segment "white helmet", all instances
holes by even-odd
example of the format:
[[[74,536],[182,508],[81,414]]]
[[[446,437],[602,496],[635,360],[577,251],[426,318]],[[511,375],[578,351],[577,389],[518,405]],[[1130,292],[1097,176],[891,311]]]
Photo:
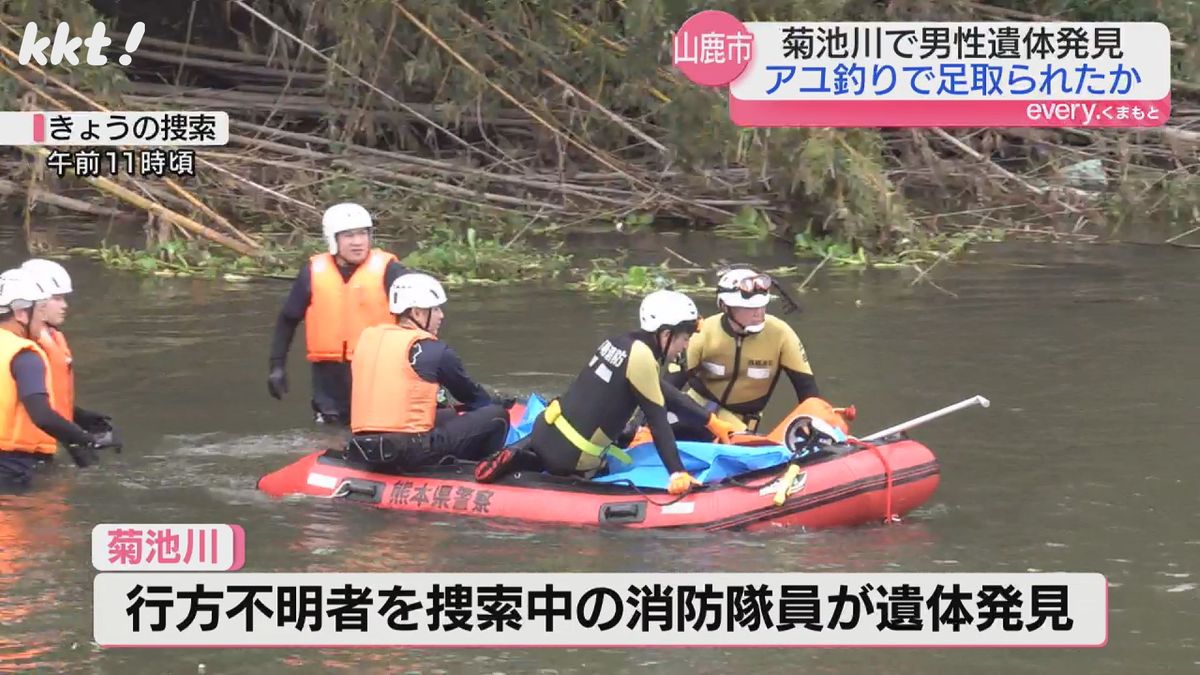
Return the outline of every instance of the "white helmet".
[[[717,290],[718,308],[723,304],[728,307],[757,308],[766,306],[771,298],[768,292],[772,285],[772,280],[768,275],[760,274],[750,269],[734,269],[726,272],[718,279]]]
[[[784,445],[795,454],[802,456],[818,449],[846,442],[848,437],[842,431],[816,416],[806,415],[801,415],[792,420],[787,426],[784,436]]]
[[[411,308],[418,308],[429,309],[442,305],[447,301],[447,297],[441,284],[431,276],[421,273],[407,273],[397,278],[392,284],[389,291],[389,311],[395,315],[399,315]]]
[[[34,303],[48,299],[50,295],[36,279],[25,270],[15,268],[6,271],[0,275],[0,310],[25,309],[31,307]]]
[[[52,295],[61,295],[68,294],[73,291],[71,279],[66,269],[58,263],[48,259],[31,259],[22,264],[21,269],[34,276],[45,289]]]
[[[641,303],[639,315],[641,329],[652,334],[664,328],[679,328],[693,332],[697,331],[699,320],[699,312],[693,301],[683,293],[670,290],[658,290],[647,295]]]
[[[356,203],[340,203],[328,208],[324,213],[322,223],[324,237],[328,245],[330,254],[336,254],[338,249],[336,238],[337,234],[346,231],[373,227],[373,222],[369,213],[360,205]]]

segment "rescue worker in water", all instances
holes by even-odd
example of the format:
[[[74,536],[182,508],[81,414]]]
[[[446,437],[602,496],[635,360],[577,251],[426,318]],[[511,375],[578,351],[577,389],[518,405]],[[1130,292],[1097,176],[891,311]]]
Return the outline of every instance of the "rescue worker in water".
[[[687,472],[680,458],[667,412],[706,428],[727,443],[731,427],[701,407],[662,378],[661,365],[676,359],[700,327],[700,318],[696,305],[684,294],[663,289],[645,296],[640,309],[640,330],[605,339],[564,395],[552,401],[536,420],[529,437],[477,466],[476,479],[480,482],[492,482],[514,468],[537,466],[553,474],[591,477],[601,469],[610,453],[627,462],[628,456],[612,442],[637,410],[644,412],[658,453],[670,475],[668,493],[681,494],[700,483]]]
[[[46,355],[54,389],[54,409],[64,418],[73,420],[78,426],[91,433],[111,433],[115,439],[117,435],[111,423],[111,417],[76,406],[74,359],[62,328],[68,307],[66,296],[74,291],[69,273],[57,262],[44,259],[30,259],[20,266],[51,296],[42,303],[43,309],[44,327],[36,337],[36,341]]]
[[[767,314],[765,309],[771,298],[772,279],[751,269],[731,269],[722,274],[718,281],[717,303],[720,313],[707,318],[705,326],[712,326],[688,344],[685,367],[666,376],[669,383],[681,388],[689,384],[687,395],[739,431],[755,430],[780,376],[786,374],[795,391],[798,405],[820,394],[802,342],[792,327],[781,319]],[[706,442],[713,438],[705,429],[681,420],[675,427],[676,435],[682,439]]]
[[[439,282],[427,274],[409,273],[398,278],[389,289],[389,309],[395,320],[364,329],[352,361],[352,399],[350,424],[353,435],[345,450],[346,459],[370,469],[400,472],[441,461],[446,455],[472,462],[500,450],[508,434],[509,418],[505,405],[494,402],[487,392],[467,375],[458,353],[437,338],[444,316],[445,292]],[[466,410],[460,415],[454,408],[438,407],[438,391],[443,386]]]
[[[371,247],[372,218],[363,207],[354,203],[339,203],[326,210],[323,217],[323,233],[329,252],[311,256],[308,264],[300,269],[277,319],[270,350],[268,388],[270,394],[279,401],[287,391],[286,358],[298,323],[304,321],[307,356],[312,374],[312,407],[317,423],[346,424],[350,416],[351,400],[351,362],[362,330],[368,326],[391,321],[387,295],[393,281],[407,271],[394,254]]]
[[[121,449],[109,433],[89,433],[55,411],[55,388],[45,352],[32,338],[44,330],[42,303],[50,296],[25,271],[17,269],[0,274],[0,483],[5,487],[23,488],[29,485],[38,466],[54,460],[58,441],[64,444],[78,466],[85,467],[98,461],[97,450],[106,448]]]

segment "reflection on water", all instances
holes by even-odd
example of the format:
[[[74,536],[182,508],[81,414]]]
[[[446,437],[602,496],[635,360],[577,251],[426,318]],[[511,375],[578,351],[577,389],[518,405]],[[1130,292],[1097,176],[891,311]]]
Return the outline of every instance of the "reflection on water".
[[[291,391],[282,403],[268,397],[265,384],[268,338],[286,283],[229,285],[197,280],[142,279],[71,261],[77,287],[67,327],[77,359],[80,404],[109,412],[120,426],[127,450],[90,472],[55,466],[32,495],[0,496],[0,670],[193,673],[202,662],[209,675],[294,669],[299,672],[546,673],[606,672],[721,673],[741,671],[832,673],[891,672],[1117,673],[1195,670],[1200,658],[1194,627],[1200,624],[1200,539],[1193,526],[1200,514],[1193,478],[1200,470],[1189,436],[1197,412],[1194,337],[1200,329],[1194,253],[1175,249],[1004,245],[933,272],[944,293],[926,284],[911,285],[912,271],[823,271],[801,299],[805,312],[787,317],[801,333],[826,398],[859,407],[858,433],[870,432],[979,393],[994,403],[933,422],[915,435],[938,454],[944,474],[934,499],[898,525],[812,533],[775,529],[758,533],[630,532],[507,524],[382,512],[318,499],[272,501],[255,491],[255,479],[318,446],[335,444],[339,434],[312,426],[307,403],[309,380],[299,335],[289,362]],[[669,571],[1098,571],[1113,581],[1110,643],[1103,650],[499,650],[96,650],[91,644],[90,529],[99,522],[239,522],[248,532],[247,570],[308,572]],[[633,325],[637,300],[588,298],[558,289],[482,289],[452,292],[444,334],[486,386],[516,392],[559,393],[604,335]],[[712,241],[671,241],[669,245],[695,261],[725,256]],[[792,406],[786,385],[767,413],[773,421]],[[660,261],[662,252],[645,248],[646,261]],[[706,313],[712,298],[696,296]]]
[[[50,466],[37,477],[42,480],[38,490],[19,494],[0,494],[0,671],[53,670],[76,666],[96,658],[87,648],[86,638],[82,639],[84,650],[78,650],[81,637],[62,630],[61,626],[70,620],[82,592],[90,594],[90,583],[79,589],[74,583],[61,583],[58,570],[90,564],[89,527],[85,525],[86,515],[77,513],[70,503],[69,485],[59,474],[71,471],[68,467]]]

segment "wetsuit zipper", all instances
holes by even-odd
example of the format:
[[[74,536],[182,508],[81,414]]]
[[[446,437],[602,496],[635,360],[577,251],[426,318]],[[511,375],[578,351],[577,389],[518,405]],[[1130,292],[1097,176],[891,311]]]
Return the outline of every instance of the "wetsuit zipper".
[[[733,367],[734,371],[730,380],[721,397],[720,404],[720,408],[726,408],[727,400],[736,381],[740,368],[740,356],[743,337],[736,337],[735,355]]]

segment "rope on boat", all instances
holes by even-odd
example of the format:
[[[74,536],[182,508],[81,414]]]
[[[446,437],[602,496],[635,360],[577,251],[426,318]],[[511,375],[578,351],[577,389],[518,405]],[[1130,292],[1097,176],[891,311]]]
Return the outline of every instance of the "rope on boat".
[[[893,512],[893,473],[890,464],[884,455],[880,446],[851,438],[849,441],[851,445],[864,448],[871,450],[883,465],[885,473],[886,482],[885,487],[885,512],[884,523],[887,524],[901,522],[900,516]]]
[[[328,499],[336,499],[344,497],[351,493],[349,481],[342,481],[330,495],[322,497]]]

